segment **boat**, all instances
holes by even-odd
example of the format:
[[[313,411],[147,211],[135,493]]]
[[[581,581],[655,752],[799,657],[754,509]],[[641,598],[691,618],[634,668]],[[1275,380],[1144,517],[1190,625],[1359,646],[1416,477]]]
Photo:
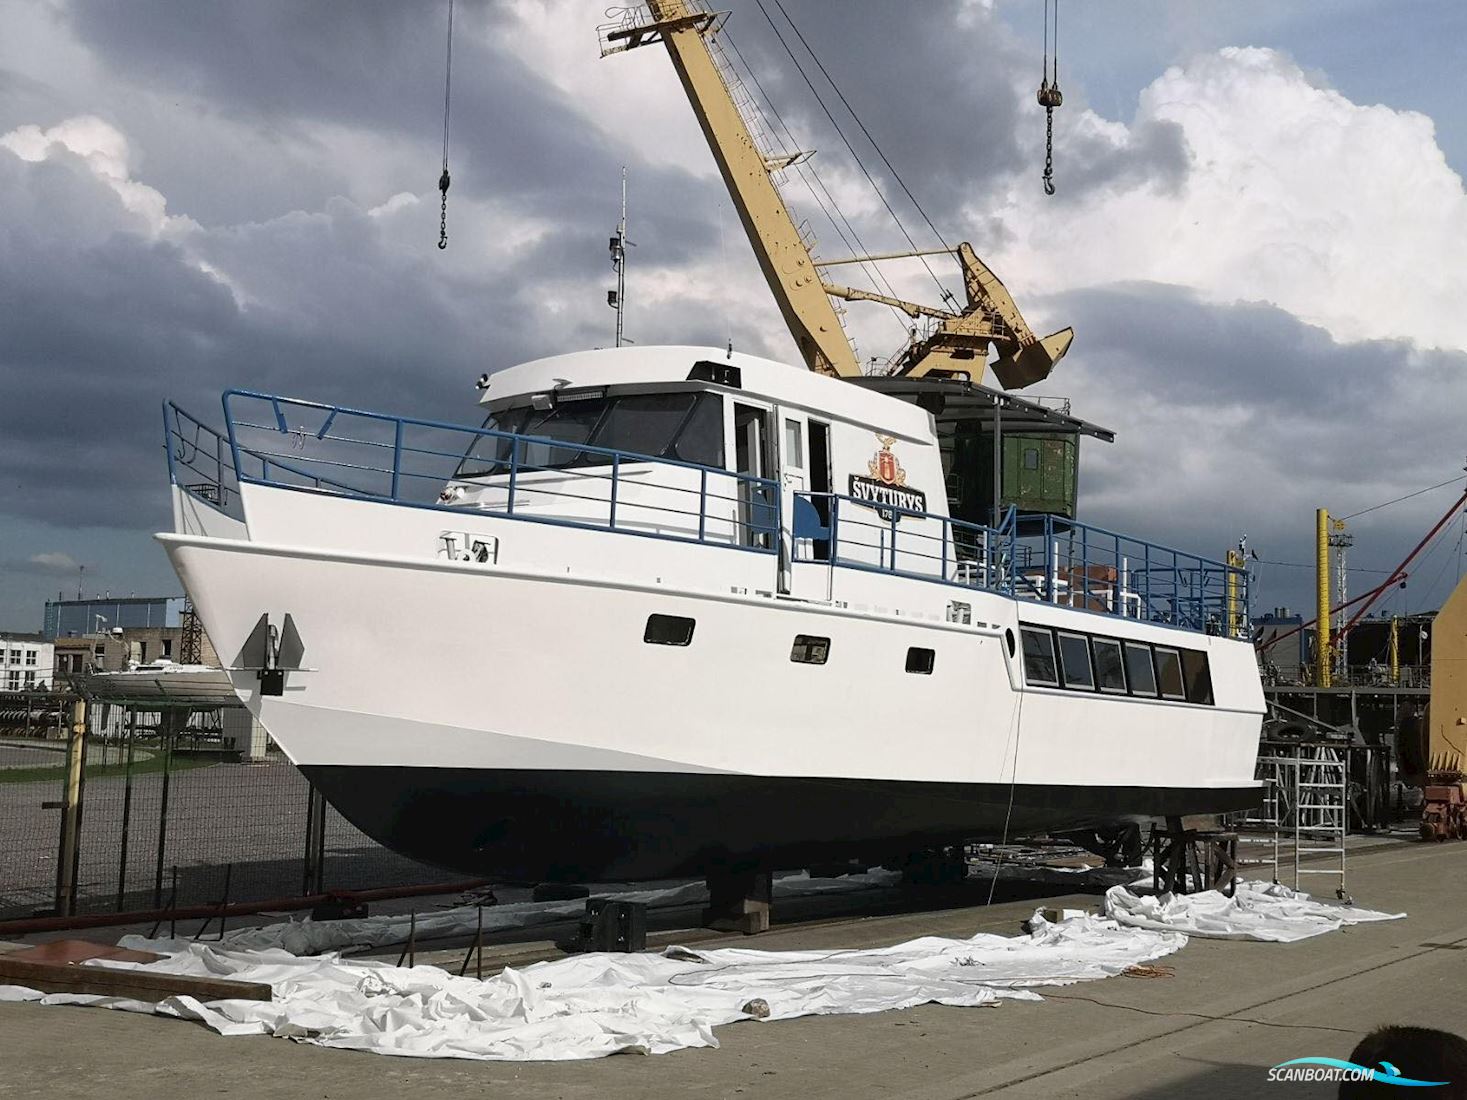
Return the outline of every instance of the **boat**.
[[[750,102],[715,41],[725,16],[693,0],[654,0],[600,29],[603,53],[666,45],[802,360],[790,365],[726,348],[625,346],[555,355],[479,378],[480,419],[460,425],[240,389],[223,394],[223,428],[164,405],[175,528],[159,537],[246,707],[342,814],[376,841],[425,862],[501,880],[578,882],[705,874],[711,882],[849,859],[888,863],[960,843],[1245,809],[1262,801],[1253,770],[1265,701],[1248,632],[1247,574],[1239,560],[1216,561],[1080,522],[1074,498],[1079,438],[1112,436],[1050,402],[1012,392],[1049,376],[1074,333],[1034,334],[1003,285],[967,243],[940,252],[957,261],[966,298],[934,307],[824,280],[836,262],[867,270],[890,255],[818,261],[775,185],[808,154],[774,155],[751,130]],[[880,302],[921,321],[884,371],[868,377],[831,300]],[[612,241],[620,333],[625,220]]]
[[[482,424],[456,425],[251,392],[225,393],[222,433],[172,405],[165,407],[176,531],[159,536],[242,700],[289,757],[354,825],[386,846],[451,869],[516,881],[585,881],[701,874],[719,866],[799,867],[845,857],[878,862],[958,840],[1054,832],[1126,819],[1235,811],[1259,802],[1254,766],[1264,701],[1250,641],[1243,570],[1053,515],[1006,512],[992,525],[951,518],[937,415],[904,397],[741,353],[702,347],[637,347],[568,354],[523,364],[481,380]],[[932,390],[1019,422],[1018,398],[957,380],[929,380]],[[1036,404],[1030,414],[1066,431],[1075,423]]]
[[[131,662],[127,669],[91,672],[84,678],[88,694],[95,698],[111,701],[168,701],[201,705],[213,702],[234,706],[237,700],[233,684],[223,669],[213,666],[173,662],[165,657],[147,663]]]

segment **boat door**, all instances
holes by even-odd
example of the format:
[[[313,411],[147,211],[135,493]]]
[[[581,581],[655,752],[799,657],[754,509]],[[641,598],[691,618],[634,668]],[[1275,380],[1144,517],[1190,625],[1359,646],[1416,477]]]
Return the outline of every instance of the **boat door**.
[[[782,592],[790,592],[792,564],[796,556],[796,539],[810,539],[808,512],[812,511],[809,499],[797,496],[809,490],[809,470],[808,423],[805,414],[797,410],[779,409],[779,483],[781,514],[784,520],[780,534],[780,587]],[[809,546],[807,542],[798,556],[809,558]]]
[[[775,466],[770,428],[771,409],[736,401],[732,411],[736,472],[760,478],[772,479]],[[739,490],[738,510],[739,544],[769,549],[773,547],[774,529],[778,514],[776,501],[767,487],[741,482]]]

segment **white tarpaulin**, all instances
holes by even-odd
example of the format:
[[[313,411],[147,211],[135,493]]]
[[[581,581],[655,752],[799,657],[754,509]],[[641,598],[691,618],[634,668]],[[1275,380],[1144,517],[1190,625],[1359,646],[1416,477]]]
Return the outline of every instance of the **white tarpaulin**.
[[[1281,885],[1241,880],[1232,899],[1214,890],[1187,895],[1137,896],[1120,885],[1109,890],[1105,897],[1105,914],[1122,924],[1142,929],[1179,931],[1192,936],[1284,942],[1292,942],[1339,929],[1348,924],[1405,918],[1405,913],[1390,914],[1316,900],[1309,895]]]
[[[982,933],[966,940],[926,937],[887,948],[820,952],[672,948],[656,954],[585,954],[511,970],[481,982],[430,966],[400,967],[369,960],[344,960],[334,955],[304,958],[279,949],[245,951],[195,943],[151,964],[102,964],[270,983],[273,1001],[225,1000],[207,1004],[179,995],[154,1005],[103,997],[51,994],[0,986],[0,1000],[38,1000],[48,1004],[85,1004],[196,1019],[223,1035],[276,1035],[329,1046],[406,1056],[517,1060],[588,1059],[624,1051],[663,1053],[687,1047],[718,1046],[712,1028],[755,1016],[775,1020],[807,1015],[881,1012],[931,1002],[955,1006],[987,1005],[1001,998],[1040,999],[1026,988],[1099,979],[1179,950],[1186,942],[1184,934],[1122,928],[1113,921],[1089,916],[1052,925],[1036,915],[1029,934],[1014,938]]]
[[[468,905],[420,912],[318,922],[308,919],[237,929],[223,937],[223,948],[259,951],[276,947],[297,955],[394,945],[406,942],[414,923],[419,940],[474,935],[480,920],[478,906]],[[487,906],[481,911],[484,934],[577,918],[586,912],[586,898],[564,901],[515,903]],[[805,873],[784,876],[773,881],[773,895],[777,898],[851,892],[893,885],[900,881],[900,874],[876,868],[864,873],[831,878],[812,878]],[[677,886],[626,892],[606,891],[595,894],[660,908],[702,904],[709,898],[705,882],[697,881]],[[120,941],[122,946],[164,952],[179,950],[192,941],[181,939],[150,940],[139,936],[129,936]]]

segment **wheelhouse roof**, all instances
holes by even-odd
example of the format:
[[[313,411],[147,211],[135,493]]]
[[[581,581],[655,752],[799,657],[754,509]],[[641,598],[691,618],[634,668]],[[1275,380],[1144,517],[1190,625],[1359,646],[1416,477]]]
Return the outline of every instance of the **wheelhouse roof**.
[[[1114,442],[1114,431],[1070,415],[1068,401],[1023,398],[1007,392],[953,378],[916,378],[875,376],[854,380],[854,386],[916,404],[933,414],[940,437],[949,435],[957,422],[976,420],[989,427],[998,416],[1002,432],[1020,432],[1028,434],[1080,434],[1108,442]]]
[[[540,393],[596,387],[680,388],[686,385],[754,398],[886,432],[916,442],[935,443],[935,425],[927,410],[899,397],[784,363],[720,348],[692,346],[639,346],[571,353],[512,366],[490,376],[479,403],[490,407]],[[689,379],[689,372],[701,361],[737,367],[740,375],[738,388]]]

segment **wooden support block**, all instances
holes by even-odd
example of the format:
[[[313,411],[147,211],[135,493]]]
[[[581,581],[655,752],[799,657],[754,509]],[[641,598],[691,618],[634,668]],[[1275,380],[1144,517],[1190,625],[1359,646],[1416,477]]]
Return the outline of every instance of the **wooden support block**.
[[[708,908],[703,912],[703,925],[709,929],[753,934],[769,930],[772,893],[772,875],[768,872],[740,872],[709,875],[708,882],[710,896]]]
[[[155,1003],[173,995],[189,995],[201,1001],[236,999],[268,1001],[273,997],[271,987],[267,984],[107,967],[29,961],[9,955],[0,955],[0,984],[18,985],[49,993],[65,993],[110,996]]]

